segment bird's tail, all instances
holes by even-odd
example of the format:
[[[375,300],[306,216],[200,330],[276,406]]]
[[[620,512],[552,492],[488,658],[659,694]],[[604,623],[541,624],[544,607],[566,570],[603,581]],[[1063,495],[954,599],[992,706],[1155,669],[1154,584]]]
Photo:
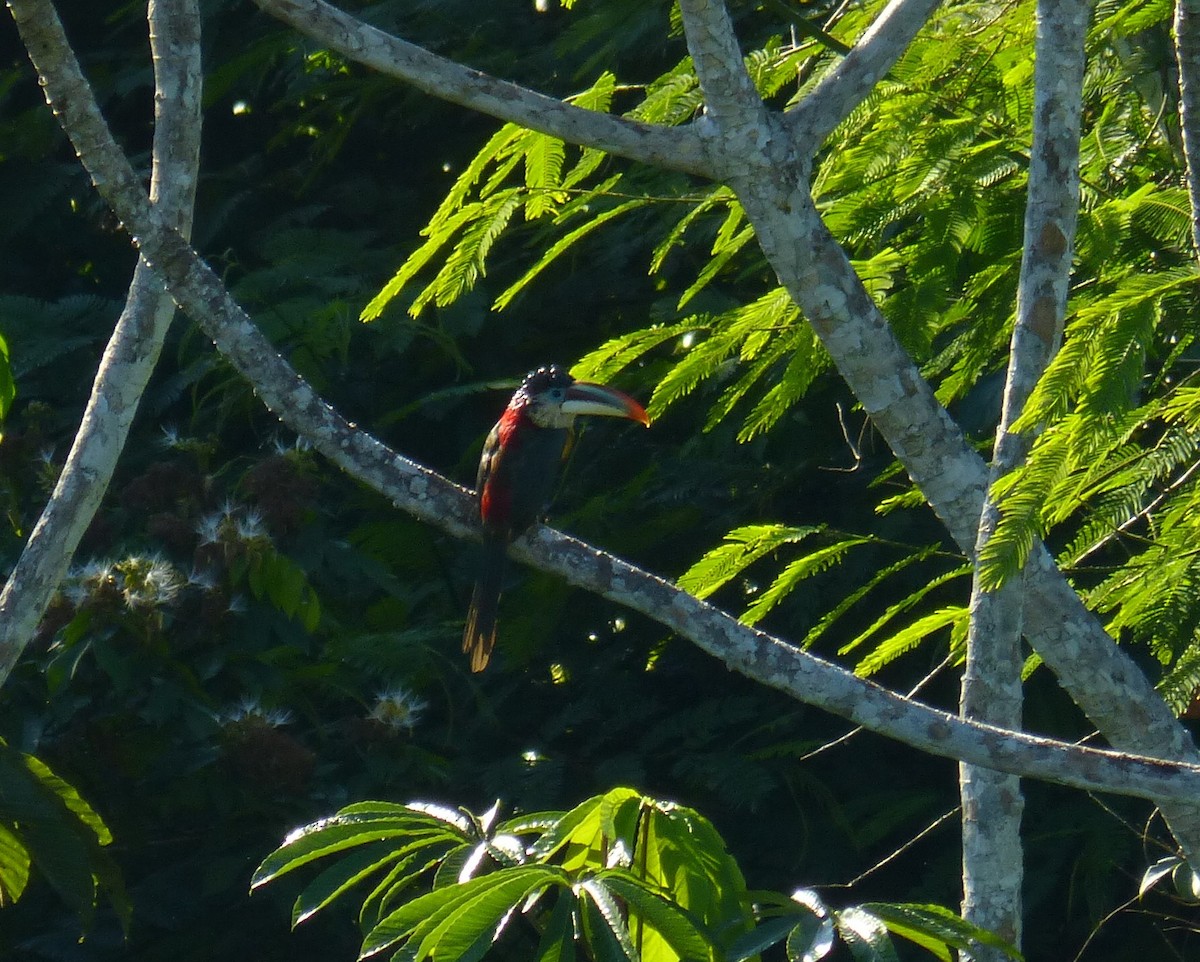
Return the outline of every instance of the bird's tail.
[[[467,615],[463,641],[463,652],[470,654],[470,667],[473,672],[480,672],[487,666],[496,640],[496,627],[499,603],[504,575],[507,546],[507,540],[503,535],[485,532],[483,545],[484,551],[481,569],[474,587]]]

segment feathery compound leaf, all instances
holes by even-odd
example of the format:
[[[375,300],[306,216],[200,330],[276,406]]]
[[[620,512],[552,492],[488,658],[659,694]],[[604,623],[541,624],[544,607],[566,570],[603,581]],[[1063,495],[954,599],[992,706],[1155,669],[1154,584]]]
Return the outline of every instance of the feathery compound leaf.
[[[855,673],[866,678],[875,673],[897,658],[919,646],[925,639],[947,627],[952,628],[952,649],[957,647],[953,642],[964,637],[969,615],[968,608],[960,606],[951,606],[934,612],[919,619],[887,639],[877,644],[872,652],[860,660],[855,667]]]
[[[653,124],[676,125],[689,121],[703,104],[703,97],[690,58],[685,58],[670,71],[657,79],[647,87],[644,100],[626,115],[630,118]]]
[[[1190,707],[1200,690],[1200,632],[1193,639],[1193,643],[1177,660],[1156,686],[1161,695],[1176,715],[1180,715]]]
[[[730,386],[726,388],[711,409],[703,429],[708,432],[718,425],[733,409],[742,398],[771,370],[777,367],[784,357],[794,351],[795,346],[800,339],[799,329],[767,336],[761,352],[752,363]],[[742,349],[757,349],[759,345],[746,342]]]
[[[652,417],[657,416],[673,402],[690,393],[702,382],[725,370],[727,359],[736,352],[745,360],[751,359],[763,350],[774,336],[787,332],[799,321],[799,311],[784,288],[778,287],[749,304],[714,318],[708,324],[709,336],[690,348],[685,356],[664,376],[655,389],[648,409]],[[696,323],[697,330],[704,325]]]
[[[453,237],[463,226],[477,219],[484,206],[478,203],[472,203],[457,211],[434,230],[427,228],[429,239],[408,258],[394,276],[384,287],[361,311],[360,320],[367,322],[379,318],[386,307]],[[410,308],[410,312],[416,317],[416,311]]]
[[[497,193],[484,202],[474,223],[464,230],[462,237],[434,279],[413,302],[410,312],[414,317],[431,301],[443,308],[452,304],[462,295],[473,289],[478,279],[486,273],[486,259],[494,243],[504,231],[513,215],[524,202],[524,194],[515,187]]]
[[[831,361],[827,352],[808,324],[797,324],[793,330],[792,355],[780,379],[757,403],[746,417],[738,434],[738,441],[745,444],[760,434],[768,432],[806,393],[816,377],[830,367]]]
[[[801,643],[801,647],[807,649],[823,636],[831,626],[874,589],[914,564],[925,561],[937,551],[937,546],[928,546],[905,557],[879,570],[866,582],[857,588],[826,613],[809,632]]]
[[[846,554],[854,547],[872,542],[869,537],[850,538],[817,550],[788,564],[768,588],[748,607],[739,620],[746,624],[756,624],[793,591],[800,582],[841,562]]]
[[[525,184],[528,194],[524,211],[526,220],[533,220],[554,212],[566,196],[560,190],[563,165],[566,153],[563,140],[546,135],[540,135],[532,139],[525,153]]]
[[[694,331],[696,325],[692,319],[668,325],[655,325],[609,340],[582,358],[570,369],[573,376],[581,379],[605,381],[630,364],[644,356],[661,344]]]
[[[996,590],[1008,579],[1021,571],[1035,542],[1044,532],[1042,512],[1052,487],[1063,479],[1070,467],[1070,432],[1056,425],[1046,431],[1035,444],[1026,465],[1000,479],[993,488],[993,496],[1000,508],[1001,518],[993,535],[979,554],[980,586],[987,591]]]
[[[932,592],[958,578],[965,578],[971,574],[970,565],[964,565],[933,578],[901,600],[890,606],[865,630],[838,650],[838,655],[845,655],[853,651],[872,639],[896,617],[910,610],[922,601]]]
[[[516,281],[497,296],[493,304],[493,309],[499,311],[509,306],[514,298],[551,264],[583,238],[621,216],[631,211],[646,205],[649,201],[631,200],[594,216],[553,243],[530,269]]]
[[[710,283],[725,267],[755,236],[753,228],[747,225],[725,243],[718,246],[714,245],[713,255],[692,284],[681,294],[676,306],[676,310],[681,310],[697,295],[707,287]],[[736,210],[740,214],[740,207]]]
[[[672,227],[654,249],[650,261],[649,272],[652,276],[660,271],[667,256],[675,247],[680,246],[687,231],[698,220],[720,206],[727,206],[735,202],[735,195],[731,189],[722,185],[711,188],[706,196],[691,207]]]
[[[760,558],[786,544],[794,544],[825,529],[819,526],[791,527],[778,524],[744,526],[730,531],[725,537],[725,543],[708,552],[677,580],[679,587],[702,599],[709,596]]]

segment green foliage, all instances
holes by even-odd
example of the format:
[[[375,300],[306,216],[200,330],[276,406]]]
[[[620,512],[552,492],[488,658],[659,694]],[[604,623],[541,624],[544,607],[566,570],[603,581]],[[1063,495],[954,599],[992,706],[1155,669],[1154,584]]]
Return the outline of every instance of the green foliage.
[[[0,441],[3,436],[2,430],[3,422],[9,412],[16,393],[16,388],[11,369],[9,348],[6,340],[0,335]]]
[[[426,805],[356,804],[292,834],[258,869],[251,884],[258,886],[320,858],[358,848],[354,855],[325,870],[298,895],[292,912],[297,925],[371,875],[383,874],[363,900],[360,918],[363,934],[361,958],[397,948],[407,957],[453,960],[479,957],[510,928],[527,919],[540,937],[539,958],[574,958],[573,940],[583,937],[593,958],[615,952],[624,959],[715,959],[715,925],[737,919],[744,912],[745,882],[709,823],[692,810],[652,800],[626,788],[590,799],[569,812],[547,813],[496,821],[497,808],[482,816]]]
[[[433,846],[391,859],[408,835],[367,840],[306,864],[305,926],[288,941],[291,874],[246,900],[247,861],[272,848],[283,824],[304,824],[365,797],[509,798],[517,811],[564,810],[616,783],[691,802],[718,826],[743,874],[788,892],[796,879],[849,880],[882,863],[847,899],[894,896],[910,907],[957,900],[960,868],[952,846],[919,834],[955,804],[944,764],[862,734],[739,677],[648,621],[514,565],[506,591],[496,663],[484,678],[469,677],[457,652],[473,551],[403,517],[294,443],[184,319],[177,320],[121,465],[69,576],[0,701],[0,734],[70,778],[112,827],[134,917],[127,945],[103,899],[87,941],[33,861],[21,901],[4,909],[0,954],[29,959],[240,958],[290,962],[351,957],[362,942],[327,906],[363,897],[367,927],[427,893],[453,893],[465,864]],[[457,111],[308,44],[265,16],[224,0],[205,6],[205,163],[195,243],[271,339],[338,409],[417,459],[469,484],[479,446],[515,375],[553,359],[654,401],[655,430],[634,435],[595,425],[582,436],[549,513],[554,522],[668,577],[689,571],[697,591],[770,630],[904,689],[958,655],[968,569],[836,378],[827,355],[764,261],[730,189],[639,167]],[[1042,535],[1116,632],[1148,647],[1172,706],[1189,708],[1197,684],[1195,586],[1196,294],[1171,77],[1170,4],[1103,1],[1088,39],[1084,195],[1066,345],[1024,422],[1044,436],[1037,485],[1014,476],[1005,529]],[[944,6],[893,70],[822,148],[815,170],[819,208],[904,343],[981,450],[991,441],[1020,258],[1035,19],[1032,4]],[[78,167],[10,30],[0,60],[0,321],[15,386],[0,447],[1,561],[9,568],[58,474],[134,259]],[[688,124],[704,105],[672,6],[605,0],[540,13],[528,2],[368,5],[372,22],[447,55],[583,105],[657,123]],[[508,888],[476,892],[479,927],[421,932],[463,958],[488,946],[500,905],[518,905],[503,935],[525,957],[572,958],[577,935],[608,959],[668,936],[684,871],[665,865],[652,893],[600,861],[577,892],[561,885],[565,848],[544,860],[482,843],[497,832],[417,809],[439,823],[427,836],[480,853],[472,879],[535,868]],[[1142,806],[1109,801],[1120,821],[1082,799],[1030,787],[1027,812],[1040,852],[1026,885],[1031,958],[1068,958],[1126,898],[1119,881],[1143,872]],[[875,18],[882,1],[853,6],[731,5],[750,70],[774,108],[796,101]],[[119,140],[143,163],[151,104],[143,5],[58,4]],[[757,892],[733,944],[746,957],[887,955],[888,912]],[[1156,922],[1166,886],[1151,888],[1144,912],[1117,911],[1098,935],[1097,955],[1191,954],[1186,928]],[[1029,675],[1030,722],[1049,734],[1081,738],[1076,710],[1042,672]],[[23,877],[15,833],[0,830],[6,886]],[[922,694],[951,709],[957,689],[947,669]],[[580,835],[576,873],[605,850]],[[527,849],[557,821],[511,832]]]
[[[0,909],[20,900],[29,882],[31,869],[36,869],[78,918],[85,931],[91,925],[101,894],[108,898],[125,928],[129,924],[131,910],[117,865],[104,849],[114,841],[107,825],[78,792],[35,756],[19,752],[0,739]]]
[[[251,884],[256,888],[323,858],[345,855],[304,887],[292,906],[294,926],[379,874],[363,900],[358,919],[363,933],[360,959],[395,950],[393,958],[455,960],[482,958],[497,942],[537,941],[536,959],[575,959],[579,948],[586,958],[652,962],[752,959],[782,940],[791,959],[821,959],[835,947],[835,931],[857,958],[895,958],[889,934],[900,935],[948,961],[951,948],[968,949],[973,940],[1021,957],[1001,940],[934,905],[870,904],[831,912],[813,890],[799,890],[791,898],[767,892],[748,893],[741,871],[710,822],[691,809],[619,788],[589,799],[568,812],[548,812],[497,821],[498,804],[483,815],[426,804],[359,803],[296,831],[258,867]]]

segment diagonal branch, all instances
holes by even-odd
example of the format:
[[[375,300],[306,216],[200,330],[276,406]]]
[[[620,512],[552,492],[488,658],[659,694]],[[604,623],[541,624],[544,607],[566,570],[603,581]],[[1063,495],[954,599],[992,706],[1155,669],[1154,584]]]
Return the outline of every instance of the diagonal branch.
[[[808,161],[795,137],[780,137],[780,121],[749,102],[742,58],[720,0],[684,0],[682,8],[689,22],[689,44],[694,45],[713,125],[694,125],[697,142],[710,148],[713,171],[735,189],[753,225],[768,260],[814,327],[852,390],[957,542],[968,553],[974,552],[988,471],[905,352],[813,206],[806,175]],[[1036,546],[1028,563],[1026,633],[1077,703],[1111,742],[1124,749],[1167,758],[1200,760],[1192,740],[1127,654],[1117,648],[1060,572],[1044,546]],[[919,0],[897,0],[890,18],[864,41],[864,71],[878,69],[898,55],[922,18]],[[1177,832],[1200,845],[1200,808],[1193,806],[1184,818],[1178,811],[1171,821]],[[265,6],[329,12],[318,0],[258,0]],[[831,116],[852,106],[852,95]],[[745,117],[737,117],[738,104],[748,108]],[[314,24],[297,24],[320,35]]]
[[[687,42],[704,95],[706,116],[716,123],[722,137],[732,138],[745,135],[754,128],[762,129],[767,115],[766,109],[749,74],[724,0],[679,0]]]
[[[964,553],[973,554],[987,480],[987,468],[939,402],[864,287],[843,250],[822,221],[809,196],[796,185],[747,180],[735,185],[766,256],[826,347],[851,390]],[[1117,647],[1059,570],[1043,544],[1035,545],[1026,568],[1025,634],[1077,704],[1111,743],[1123,750],[1194,762],[1200,757],[1189,734],[1127,653]],[[1200,807],[1194,804],[1167,813],[1173,829],[1189,851],[1200,844]]]
[[[902,697],[739,622],[667,582],[550,529],[541,526],[513,544],[516,557],[644,613],[688,637],[747,676],[920,749],[1074,787],[1167,800],[1191,799],[1200,794],[1200,766],[1089,749],[969,722]],[[348,423],[319,398],[271,346],[224,289],[219,279],[147,201],[128,163],[106,127],[48,0],[7,0],[47,95],[99,190],[137,240],[140,249],[180,302],[274,411],[332,461],[392,499],[402,509],[456,536],[477,535],[472,501],[467,492],[433,472],[398,455]]]
[[[321,0],[254,0],[265,11],[351,59],[402,80],[431,95],[573,143],[595,147],[616,155],[660,167],[713,178],[713,170],[696,127],[670,127],[648,124],[583,109],[441,57],[365,23]]]
[[[141,397],[157,359],[176,307],[170,295],[142,259],[138,261],[124,308],[102,358],[77,435],[51,497],[0,594],[0,682],[6,677],[27,640],[31,637],[57,589],[109,483]],[[198,173],[201,111],[200,17],[195,0],[151,0],[149,7],[150,36],[155,65],[155,124],[150,195],[160,217],[186,234],[190,231]]]
[[[940,0],[892,0],[848,53],[829,70],[802,101],[785,115],[786,129],[801,144],[806,145],[806,154],[813,155],[838,125],[863,101],[903,54],[919,31],[940,4]]]
[[[687,638],[743,675],[807,703],[928,753],[1069,786],[1137,796],[1177,804],[1192,801],[1200,764],[1168,761],[1089,748],[965,720],[893,692],[755,628],[744,625],[729,614],[685,592],[669,582],[548,527],[541,525],[513,543],[512,555],[538,568],[561,576],[570,584],[584,588],[642,613]]]

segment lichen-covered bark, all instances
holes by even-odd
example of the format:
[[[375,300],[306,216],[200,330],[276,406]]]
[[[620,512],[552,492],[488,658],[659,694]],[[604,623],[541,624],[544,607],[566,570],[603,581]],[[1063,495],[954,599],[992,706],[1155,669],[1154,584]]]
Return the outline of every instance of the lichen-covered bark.
[[[1077,747],[972,723],[913,702],[738,622],[661,580],[542,527],[513,545],[516,556],[658,619],[750,677],[923,750],[1065,785],[1150,797],[1190,813],[1200,790],[1200,765],[1125,756]],[[807,158],[774,118],[747,144],[722,140],[719,129],[703,137],[742,196],[772,262],[835,355],[843,373],[954,533],[971,548],[987,473],[902,351],[811,204],[807,188]],[[464,489],[396,454],[340,417],[274,351],[199,257],[147,202],[135,175],[103,122],[48,0],[7,0],[48,96],[98,188],[178,300],[272,409],[335,463],[394,500],[402,509],[459,537],[476,533],[471,501]],[[1040,547],[1030,560],[1030,592],[1040,591],[1037,615],[1025,622],[1044,644],[1043,654],[1114,741],[1139,742],[1148,751],[1177,759],[1197,757],[1187,738],[1133,664],[1110,643]],[[744,178],[737,174],[739,158],[748,161]]]
[[[104,495],[176,307],[159,278],[140,260],[137,264],[122,314],[101,360],[85,412],[60,477],[0,595],[0,684],[7,676],[42,617]],[[199,160],[201,110],[200,20],[196,0],[151,0],[148,17],[155,68],[155,125],[150,196],[161,217],[185,235],[190,233]]]
[[[1187,180],[1190,202],[1193,245],[1196,256],[1200,259],[1200,0],[1176,0],[1174,18],[1174,42],[1180,89],[1179,111],[1187,171]]]
[[[725,137],[719,127],[723,111],[713,113],[712,141],[728,154],[716,162],[746,210],[764,253],[824,344],[846,382],[964,552],[974,556],[988,481],[988,472],[896,338],[812,204],[808,169],[815,144],[797,140],[787,125],[769,117],[754,136]],[[1143,674],[1112,641],[1059,573],[1043,547],[1036,547],[1026,571],[1026,602],[1039,616],[1025,621],[1026,635],[1081,708],[1112,743],[1124,749],[1192,761],[1200,760],[1194,744]],[[704,63],[731,45],[708,36],[729,23],[715,8],[724,8],[718,0],[689,0],[681,5],[691,53],[708,101],[737,103],[738,98],[712,82],[730,69]],[[1066,282],[1065,276],[1044,280],[1039,272],[1029,283],[1030,329],[1053,348],[1053,323],[1047,328],[1044,298]],[[1167,815],[1185,850],[1200,844],[1200,806],[1175,806]],[[1037,243],[1061,257],[1069,249],[1069,234],[1047,220]],[[1045,123],[1060,121],[1051,108]]]
[[[1014,433],[1011,429],[1060,342],[1064,322],[1079,201],[1078,162],[1086,31],[1090,8],[1087,0],[1043,0],[1038,7],[1033,131],[1021,272],[1002,411],[976,545],[977,560],[997,528],[999,513],[989,494],[997,479],[1020,464],[1026,457],[1033,437]],[[1023,859],[1020,831],[1024,802],[1018,778],[965,763],[959,768],[962,811],[964,918],[1021,946]],[[984,590],[977,561],[972,587],[967,652],[960,702],[961,715],[1011,730],[1022,728],[1021,642],[1025,592],[1025,572],[996,590]],[[1000,959],[1000,952],[979,946],[980,959]]]

